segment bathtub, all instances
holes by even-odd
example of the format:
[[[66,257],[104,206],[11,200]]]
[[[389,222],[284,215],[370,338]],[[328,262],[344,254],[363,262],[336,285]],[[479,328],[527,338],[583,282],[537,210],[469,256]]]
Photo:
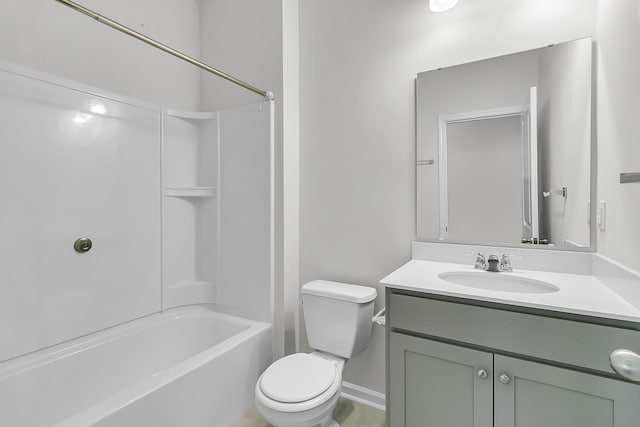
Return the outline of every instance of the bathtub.
[[[0,363],[0,426],[44,426],[73,427],[85,426],[188,427],[224,427],[233,424],[253,403],[253,390],[256,380],[272,359],[272,325],[218,313],[205,306],[190,306],[159,313],[66,343],[8,361]]]

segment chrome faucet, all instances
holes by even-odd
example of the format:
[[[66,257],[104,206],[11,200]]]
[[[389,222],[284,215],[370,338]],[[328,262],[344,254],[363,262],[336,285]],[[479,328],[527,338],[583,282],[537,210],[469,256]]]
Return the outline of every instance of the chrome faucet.
[[[491,272],[498,272],[502,271],[500,261],[497,255],[493,254],[491,255],[490,255],[487,261],[485,270]]]
[[[479,252],[477,252],[476,254],[475,252],[476,258],[474,268],[477,269],[482,270],[486,270],[486,263],[485,258],[483,253]]]
[[[513,268],[511,264],[511,259],[518,259],[522,257],[507,254],[503,254],[499,259],[498,255],[493,254],[486,258],[485,258],[484,254],[480,252],[475,253],[470,253],[467,255],[475,255],[476,257],[474,268],[479,270],[483,270],[491,272],[512,272]]]
[[[503,254],[501,257],[500,265],[501,269],[501,271],[508,272],[512,272],[513,270],[511,263],[511,259],[521,259],[521,256],[517,256],[508,254]]]

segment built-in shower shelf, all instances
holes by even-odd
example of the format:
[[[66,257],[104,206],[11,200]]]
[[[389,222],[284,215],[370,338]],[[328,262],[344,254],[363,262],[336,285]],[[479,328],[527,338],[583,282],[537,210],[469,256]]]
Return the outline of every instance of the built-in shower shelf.
[[[204,198],[215,197],[215,188],[211,187],[182,187],[170,186],[165,188],[164,195],[168,197],[178,197],[187,198],[191,197],[198,198]]]
[[[212,112],[200,112],[188,111],[172,109],[165,109],[165,113],[169,116],[187,120],[209,120],[215,118],[216,113]]]

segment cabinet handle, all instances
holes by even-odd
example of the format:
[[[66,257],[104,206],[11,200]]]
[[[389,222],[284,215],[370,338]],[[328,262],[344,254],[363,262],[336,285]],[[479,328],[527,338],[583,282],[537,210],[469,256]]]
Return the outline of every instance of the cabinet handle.
[[[488,378],[488,372],[484,369],[479,369],[477,372],[478,377],[482,378],[480,379],[484,379]]]
[[[511,379],[509,375],[502,373],[499,377],[499,381],[503,384],[509,384],[511,381]]]
[[[640,355],[630,350],[624,349],[619,349],[612,352],[610,356],[610,364],[614,371],[623,377],[632,381],[639,382],[640,380]]]

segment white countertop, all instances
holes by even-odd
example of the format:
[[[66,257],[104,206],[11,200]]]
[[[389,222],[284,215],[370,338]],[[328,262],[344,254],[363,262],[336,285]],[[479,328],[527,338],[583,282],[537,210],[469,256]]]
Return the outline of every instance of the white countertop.
[[[472,265],[420,260],[412,260],[381,280],[381,284],[392,288],[464,298],[519,306],[635,322],[640,322],[640,311],[593,276],[576,274],[515,269],[513,273],[503,272],[497,273],[475,270]],[[446,272],[473,272],[490,275],[509,275],[547,282],[559,287],[559,291],[550,293],[518,293],[488,290],[455,284],[438,277],[438,274]]]

